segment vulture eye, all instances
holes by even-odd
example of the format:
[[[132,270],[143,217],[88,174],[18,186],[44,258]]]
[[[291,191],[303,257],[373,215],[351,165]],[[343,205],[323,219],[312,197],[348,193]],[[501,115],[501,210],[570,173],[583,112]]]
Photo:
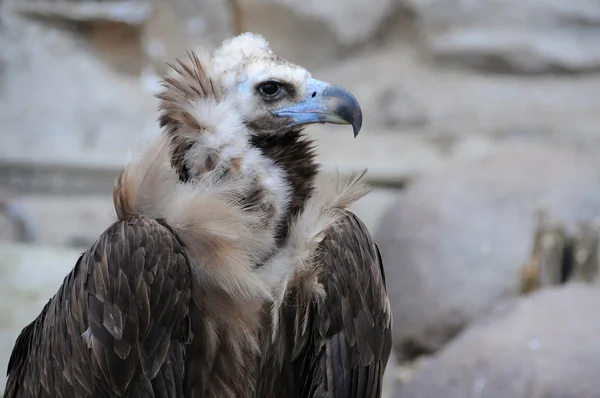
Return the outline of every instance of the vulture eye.
[[[268,98],[273,98],[279,94],[280,90],[280,85],[278,82],[274,81],[268,81],[259,85],[259,90],[263,97]]]

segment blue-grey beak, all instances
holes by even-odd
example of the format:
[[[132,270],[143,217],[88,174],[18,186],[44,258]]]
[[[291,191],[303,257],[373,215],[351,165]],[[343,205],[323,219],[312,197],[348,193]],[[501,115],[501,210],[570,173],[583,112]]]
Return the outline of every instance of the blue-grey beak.
[[[308,79],[306,86],[306,98],[300,103],[273,111],[272,113],[277,116],[290,118],[291,121],[288,127],[298,126],[307,124],[316,123],[349,124],[353,125],[354,137],[358,135],[362,126],[362,112],[359,104],[355,97],[348,91],[338,86],[314,79]]]

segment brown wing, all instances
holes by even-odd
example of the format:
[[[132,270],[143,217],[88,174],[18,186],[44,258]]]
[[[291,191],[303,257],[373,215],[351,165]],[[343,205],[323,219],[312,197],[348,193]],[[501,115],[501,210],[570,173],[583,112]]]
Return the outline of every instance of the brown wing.
[[[170,229],[157,221],[139,217],[133,217],[116,223],[109,227],[93,246],[81,256],[57,293],[44,308],[36,320],[26,327],[18,338],[8,365],[8,378],[4,397],[181,397],[184,366],[184,347],[191,337],[188,314],[190,302],[190,283],[189,262],[182,245]]]
[[[386,291],[384,271],[381,256],[366,227],[354,214],[347,212],[345,216],[328,231],[321,245],[322,255],[318,265],[318,281],[322,287],[322,299],[315,299],[314,288],[315,284],[310,282],[311,272],[305,274],[303,283],[294,283],[282,308],[279,333],[273,340],[273,345],[266,350],[258,383],[258,397],[291,397],[364,398],[381,396],[382,378],[392,348],[391,323],[391,313]]]

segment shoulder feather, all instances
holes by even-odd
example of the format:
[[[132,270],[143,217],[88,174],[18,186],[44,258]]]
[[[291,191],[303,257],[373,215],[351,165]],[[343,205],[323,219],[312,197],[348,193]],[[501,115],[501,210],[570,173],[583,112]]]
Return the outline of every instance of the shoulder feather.
[[[117,180],[113,194],[115,208],[119,219],[140,215],[155,219],[164,219],[168,225],[176,231],[197,263],[201,264],[208,273],[202,277],[212,276],[227,283],[220,284],[230,288],[236,297],[243,296],[259,291],[265,294],[266,290],[260,280],[252,271],[252,250],[261,245],[260,238],[252,230],[258,216],[244,211],[238,195],[232,194],[230,185],[216,185],[201,181],[193,184],[180,182],[169,161],[169,144],[167,136],[160,136],[148,150],[124,169]],[[194,267],[195,272],[199,272],[198,267]]]
[[[322,239],[325,232],[343,216],[343,211],[370,192],[370,188],[366,182],[365,177],[367,170],[345,174],[338,171],[330,172],[321,172],[316,176],[312,193],[306,202],[304,208],[292,223],[288,240],[284,246],[268,263],[263,272],[265,277],[269,277],[271,284],[276,286],[287,274],[297,271],[304,264],[311,264],[314,257],[317,253],[317,248]]]

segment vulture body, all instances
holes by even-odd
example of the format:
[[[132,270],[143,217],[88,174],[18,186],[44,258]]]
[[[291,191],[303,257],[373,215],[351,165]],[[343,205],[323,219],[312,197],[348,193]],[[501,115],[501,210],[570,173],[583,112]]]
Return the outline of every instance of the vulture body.
[[[361,124],[360,108],[352,95],[341,88],[312,78],[309,72],[276,56],[262,37],[246,33],[227,41],[213,53],[192,54],[173,65],[160,95],[160,124],[165,131],[150,148],[121,172],[113,195],[118,218],[84,254],[37,318],[19,335],[9,362],[6,397],[377,397],[391,345],[391,319],[379,253],[363,224],[346,208],[368,191],[358,173],[348,177],[318,172],[311,142],[301,131],[309,123],[352,124],[357,135]]]

